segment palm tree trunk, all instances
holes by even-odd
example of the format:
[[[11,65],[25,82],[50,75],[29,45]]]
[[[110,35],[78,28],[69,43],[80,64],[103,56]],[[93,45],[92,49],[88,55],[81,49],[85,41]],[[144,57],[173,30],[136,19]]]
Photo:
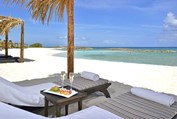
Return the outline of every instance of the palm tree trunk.
[[[21,43],[20,46],[21,44],[20,51],[20,62],[24,62],[24,21],[21,25]]]
[[[5,34],[5,56],[8,56],[8,31],[6,31]]]
[[[67,67],[68,77],[70,72],[74,72],[74,0],[68,0],[68,13],[67,11],[68,15],[68,41],[67,56]]]

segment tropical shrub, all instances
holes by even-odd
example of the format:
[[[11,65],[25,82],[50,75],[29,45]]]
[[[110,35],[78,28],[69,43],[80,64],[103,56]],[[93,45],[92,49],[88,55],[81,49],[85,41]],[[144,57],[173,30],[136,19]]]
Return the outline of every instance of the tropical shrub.
[[[28,47],[42,47],[42,44],[40,43],[35,43],[33,44],[32,44]]]

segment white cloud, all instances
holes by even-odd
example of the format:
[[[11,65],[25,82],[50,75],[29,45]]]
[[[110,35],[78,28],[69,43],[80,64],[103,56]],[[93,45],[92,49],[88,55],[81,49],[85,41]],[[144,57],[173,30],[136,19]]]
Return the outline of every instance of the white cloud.
[[[114,40],[104,40],[103,43],[106,44],[113,44],[117,42]]]
[[[176,43],[174,44],[173,44],[174,46],[177,42],[177,33],[173,32],[169,33],[171,32],[163,32],[161,36],[160,37],[160,41],[164,43]]]
[[[80,39],[85,40],[86,40],[86,37],[83,37]]]
[[[171,28],[169,27],[176,28],[177,26],[177,19],[173,13],[171,12],[169,12],[166,17],[164,21],[164,27],[167,28]]]
[[[90,40],[85,36],[80,36],[82,37],[75,37],[75,45],[78,46],[87,46],[89,44]]]
[[[163,24],[164,28],[164,29],[161,36],[160,37],[161,40],[165,42],[170,41],[170,42],[174,42],[175,41],[176,43],[177,39],[177,19],[174,13],[170,12],[169,13],[168,12],[164,21],[164,26]]]
[[[67,39],[67,36],[58,36],[59,39]]]

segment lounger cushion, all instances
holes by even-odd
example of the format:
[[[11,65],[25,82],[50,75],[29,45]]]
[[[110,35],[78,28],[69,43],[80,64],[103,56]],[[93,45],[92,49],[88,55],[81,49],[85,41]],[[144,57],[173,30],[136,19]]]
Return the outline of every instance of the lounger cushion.
[[[40,93],[41,90],[47,89],[56,85],[57,84],[51,83],[47,83],[25,87],[20,86],[8,81],[1,77],[0,78],[0,101],[7,103],[14,104],[12,105],[26,106],[43,107],[44,105],[44,97]]]
[[[131,88],[131,93],[135,95],[149,100],[162,104],[167,106],[171,106],[175,101],[174,97],[172,96],[170,96],[166,94],[160,93],[150,90],[142,88],[140,88],[134,87],[136,88]]]

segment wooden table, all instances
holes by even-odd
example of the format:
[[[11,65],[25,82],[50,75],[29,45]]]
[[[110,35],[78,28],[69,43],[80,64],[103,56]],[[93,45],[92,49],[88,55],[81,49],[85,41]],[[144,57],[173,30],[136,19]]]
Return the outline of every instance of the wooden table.
[[[45,109],[44,114],[47,118],[48,114],[48,103],[50,102],[56,106],[56,115],[57,117],[61,116],[61,109],[64,105],[65,107],[65,115],[69,114],[68,113],[68,105],[72,103],[78,102],[78,110],[81,110],[82,108],[82,99],[86,97],[87,95],[87,93],[83,92],[77,90],[78,93],[75,95],[69,98],[67,98],[60,96],[52,94],[46,93],[42,91],[41,92],[42,96],[43,94],[45,98]]]

